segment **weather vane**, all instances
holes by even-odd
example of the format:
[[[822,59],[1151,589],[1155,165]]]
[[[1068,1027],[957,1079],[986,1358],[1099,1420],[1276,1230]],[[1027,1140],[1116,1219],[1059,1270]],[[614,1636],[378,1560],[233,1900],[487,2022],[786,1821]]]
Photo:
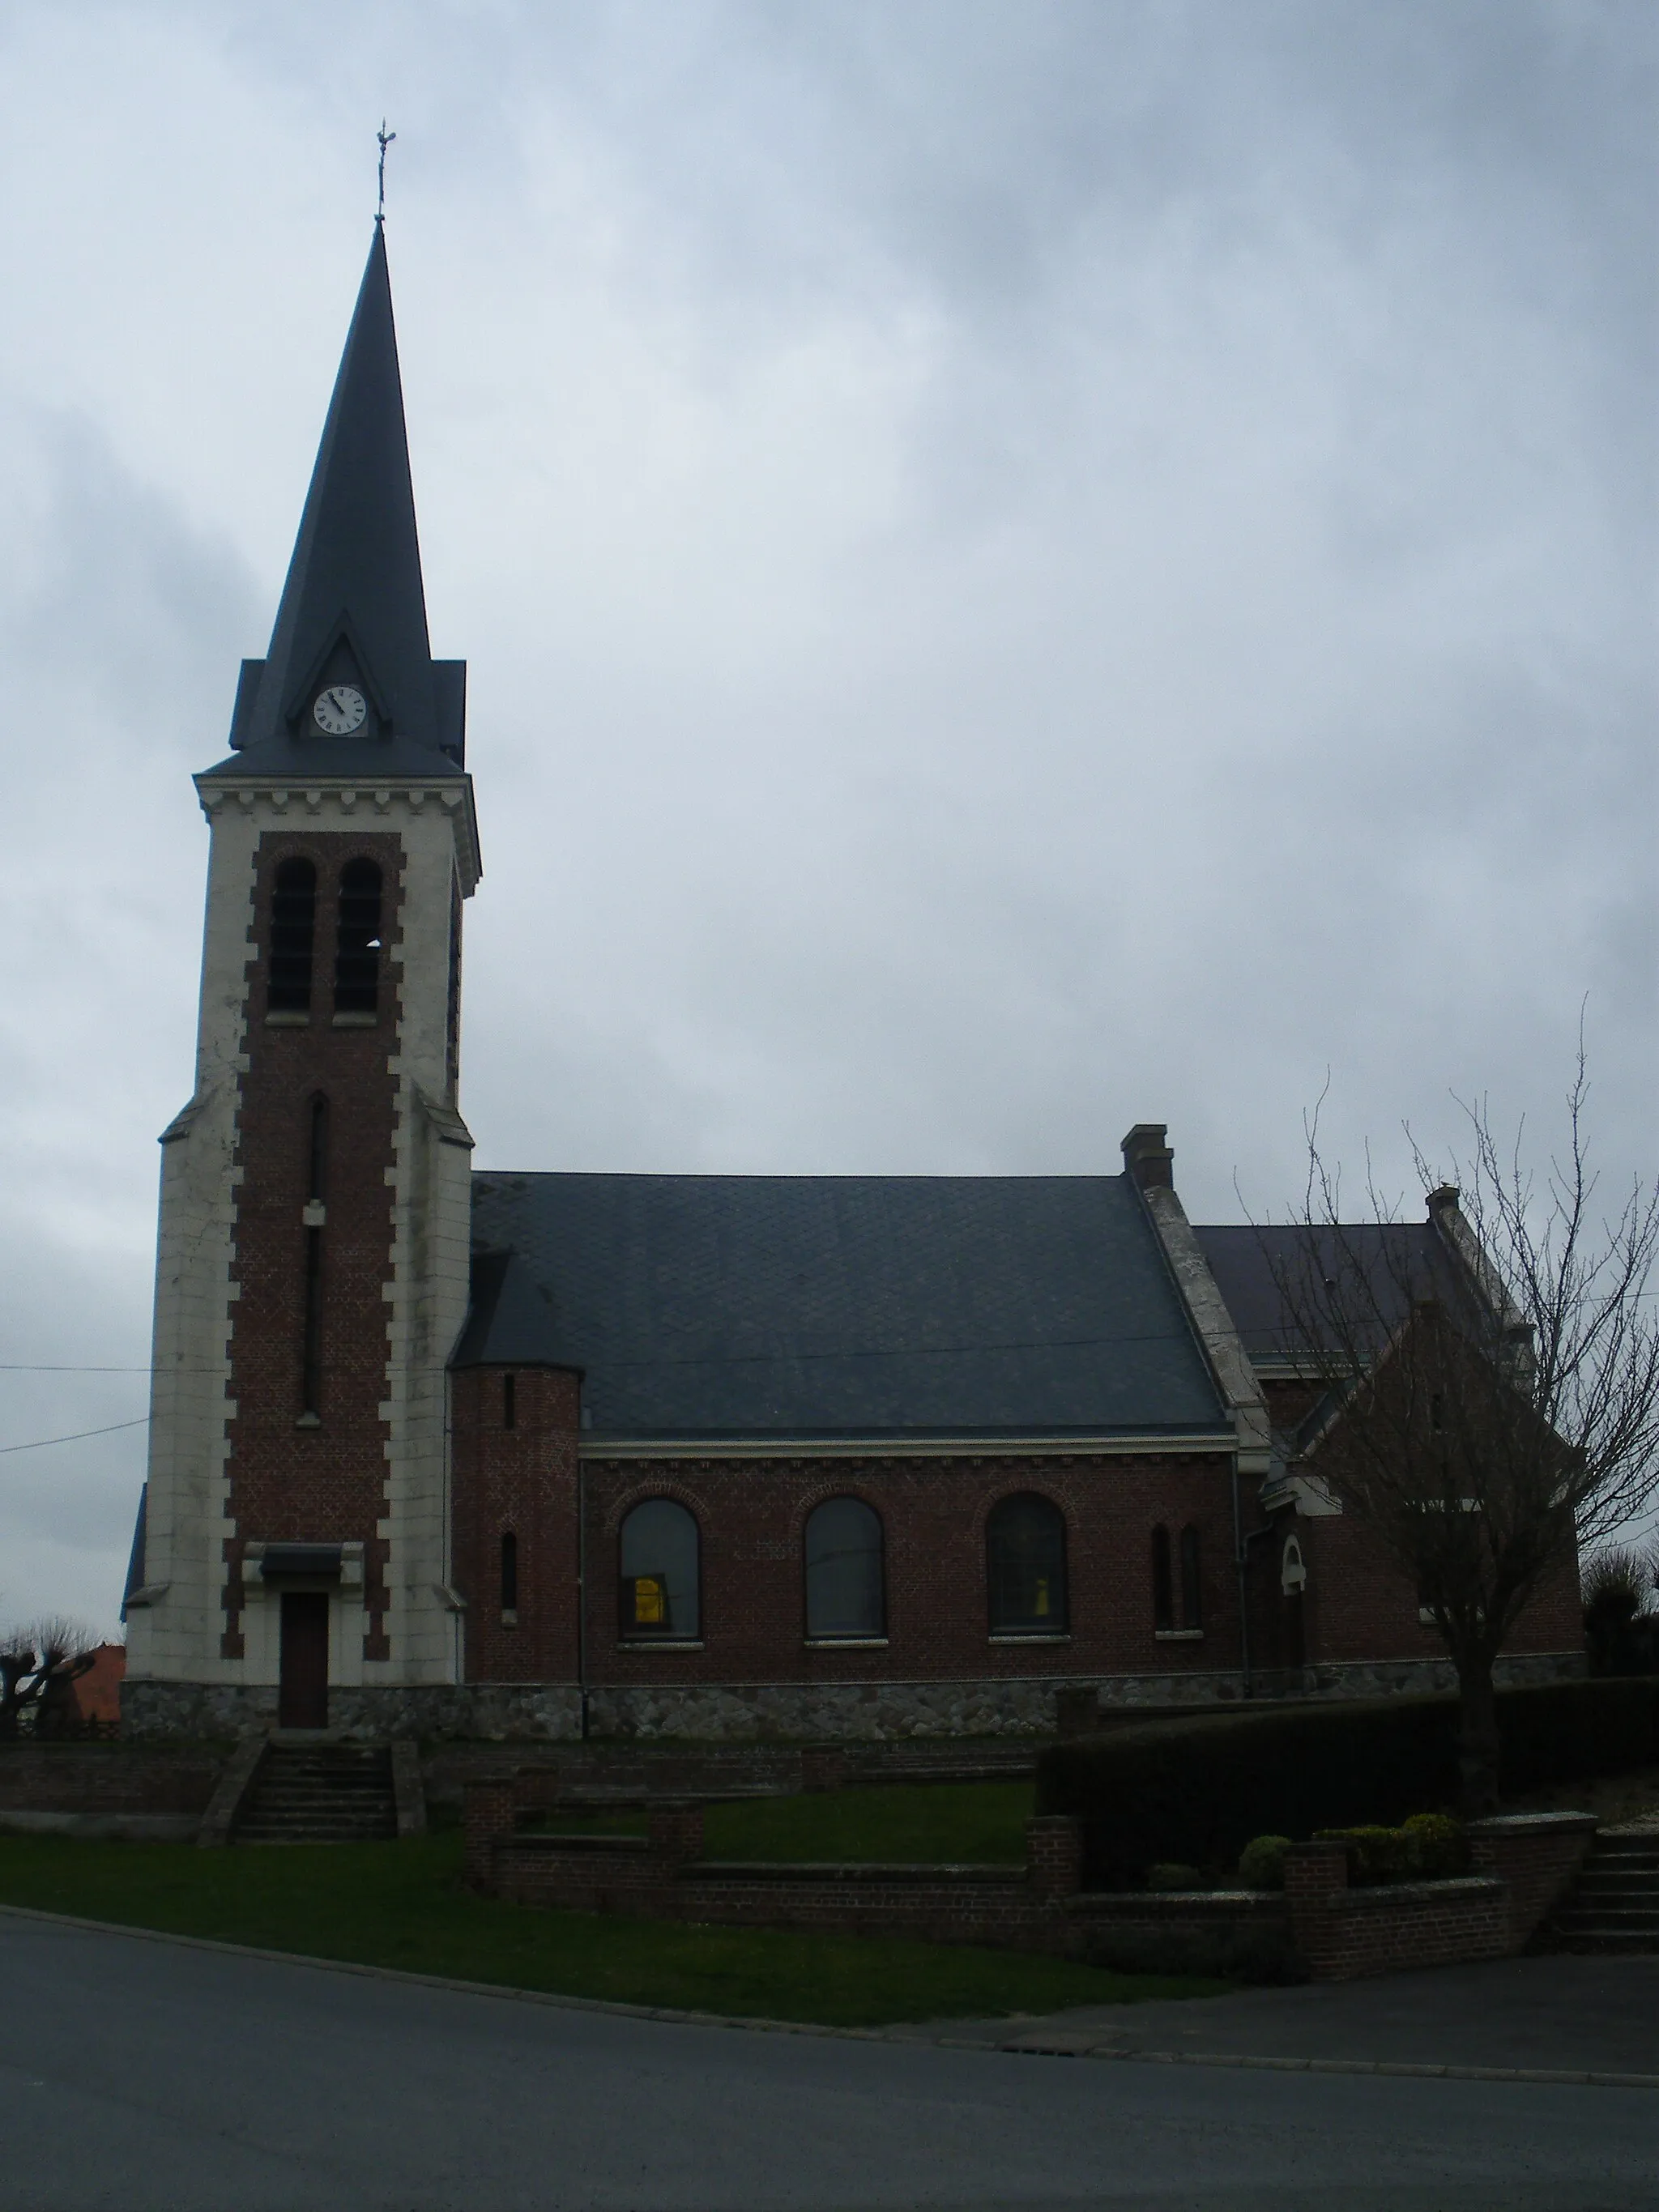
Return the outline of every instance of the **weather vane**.
[[[387,149],[398,135],[395,131],[388,133],[386,127],[386,118],[383,118],[377,137],[379,149],[379,196],[376,219],[377,224],[384,224],[386,198],[386,164]]]

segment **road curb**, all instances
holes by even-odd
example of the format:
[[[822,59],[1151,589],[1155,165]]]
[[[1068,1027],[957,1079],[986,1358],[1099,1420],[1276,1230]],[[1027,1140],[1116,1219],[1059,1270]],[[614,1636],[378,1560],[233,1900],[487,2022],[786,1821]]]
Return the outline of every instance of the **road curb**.
[[[760,2033],[895,2044],[1001,2056],[1075,2058],[1158,2065],[1554,2086],[1659,2090],[1659,2073],[1504,2068],[1382,2061],[1279,2057],[1250,2054],[1152,2051],[1091,2040],[1084,2032],[1050,2039],[1038,2034],[1005,2039],[926,2035],[910,2027],[848,2027],[650,2006],[547,1992],[214,1939],[0,1903],[0,1917],[179,1946],[222,1954],[556,2008],[657,2022]]]

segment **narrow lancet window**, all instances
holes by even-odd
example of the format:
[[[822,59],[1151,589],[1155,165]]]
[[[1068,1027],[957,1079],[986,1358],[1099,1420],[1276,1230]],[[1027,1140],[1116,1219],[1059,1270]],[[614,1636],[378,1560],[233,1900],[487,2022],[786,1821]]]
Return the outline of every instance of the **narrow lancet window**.
[[[516,1614],[518,1607],[518,1549],[516,1535],[512,1530],[502,1533],[501,1540],[501,1609],[504,1614]]]
[[[1167,1528],[1160,1525],[1152,1531],[1152,1606],[1155,1631],[1168,1632],[1176,1626],[1170,1540]]]
[[[502,1376],[502,1425],[504,1429],[513,1430],[516,1425],[516,1375],[509,1373]]]
[[[267,1010],[271,1012],[308,1012],[311,1000],[317,871],[310,860],[297,858],[282,861],[276,872],[271,901],[267,985]]]
[[[334,1001],[335,1012],[374,1013],[378,1005],[378,982],[381,947],[381,871],[373,860],[360,857],[347,862],[341,872],[337,919]]]
[[[310,1103],[307,1155],[307,1202],[304,1209],[303,1318],[301,1358],[301,1418],[311,1423],[319,1419],[322,1370],[322,1269],[327,1161],[328,1101],[318,1095]]]
[[[1196,1526],[1188,1525],[1182,1530],[1180,1541],[1180,1559],[1182,1626],[1188,1631],[1196,1632],[1202,1629],[1202,1588],[1200,1534]]]

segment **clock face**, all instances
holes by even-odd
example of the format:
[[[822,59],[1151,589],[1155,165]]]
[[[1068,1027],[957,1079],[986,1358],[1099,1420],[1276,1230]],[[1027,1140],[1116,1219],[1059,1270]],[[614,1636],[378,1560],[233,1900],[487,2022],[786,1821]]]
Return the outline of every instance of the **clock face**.
[[[362,693],[354,686],[342,684],[330,686],[319,695],[313,707],[313,719],[321,731],[330,735],[344,735],[355,732],[364,723],[368,707]]]

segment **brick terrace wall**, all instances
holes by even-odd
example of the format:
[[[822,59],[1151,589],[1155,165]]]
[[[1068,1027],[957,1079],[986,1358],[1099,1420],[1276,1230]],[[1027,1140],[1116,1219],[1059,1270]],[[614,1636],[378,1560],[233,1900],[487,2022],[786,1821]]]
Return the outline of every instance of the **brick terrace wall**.
[[[311,833],[298,828],[260,836],[252,942],[267,945],[273,876],[283,859],[307,856],[318,868],[312,1007],[304,1027],[265,1021],[266,962],[250,960],[236,1161],[240,1170],[234,1271],[229,1512],[236,1532],[224,1546],[229,1569],[223,1656],[244,1656],[242,1552],[246,1540],[362,1541],[364,1548],[365,1659],[386,1657],[386,1544],[378,1529],[386,1510],[387,1308],[381,1290],[392,1279],[393,1134],[398,1080],[387,1070],[398,1046],[399,969],[389,956],[400,929],[402,844],[395,833]],[[380,1006],[374,1027],[333,1026],[332,986],[340,869],[360,855],[377,861],[383,877]],[[330,1106],[322,1276],[323,1365],[319,1426],[301,1427],[305,1245],[301,1214],[307,1199],[311,1100],[320,1092]]]
[[[668,1802],[652,1808],[647,1838],[528,1836],[514,1832],[518,1813],[552,1797],[545,1780],[496,1773],[465,1785],[465,1867],[469,1887],[524,1905],[688,1921],[890,1935],[1066,1955],[1150,1971],[1226,1971],[1273,1979],[1300,1970],[1321,1981],[1506,1955],[1520,1949],[1570,1880],[1595,1828],[1587,1815],[1550,1816],[1484,1823],[1475,1832],[1479,1871],[1473,1878],[1349,1889],[1346,1850],[1338,1842],[1294,1845],[1287,1855],[1285,1898],[1243,1892],[1170,1894],[1080,1893],[1083,1832],[1074,1819],[1049,1817],[1028,1822],[1026,1868],[826,1864],[728,1864],[702,1860],[702,1807]]]
[[[198,1815],[205,1810],[229,1753],[209,1747],[154,1748],[122,1745],[40,1745],[16,1742],[0,1746],[0,1810],[98,1814]]]
[[[1024,1778],[1035,1772],[1036,1745],[1027,1741],[976,1743],[848,1743],[822,1747],[739,1742],[691,1746],[635,1742],[541,1745],[514,1740],[509,1753],[519,1778],[521,1804],[552,1805],[561,1798],[597,1796],[621,1802],[686,1793],[720,1798],[754,1793],[781,1794],[896,1781]],[[422,1761],[428,1802],[459,1808],[466,1779],[500,1771],[504,1752],[501,1743],[459,1741],[430,1745]]]
[[[466,1790],[465,1863],[468,1881],[516,1903],[696,1922],[903,1935],[936,1941],[1039,1951],[1068,1949],[1074,1937],[1060,1902],[1019,1870],[994,1868],[928,1868],[866,1865],[732,1867],[700,1859],[703,1817],[698,1806],[670,1805],[653,1810],[647,1838],[512,1837],[512,1783],[474,1782]],[[1051,1839],[1045,1839],[1049,1859],[1057,1856]]]
[[[1468,1831],[1473,1866],[1478,1874],[1495,1875],[1503,1881],[1508,1891],[1510,1948],[1521,1949],[1570,1889],[1595,1839],[1596,1823],[1592,1814],[1567,1813],[1499,1816],[1471,1824]]]
[[[1504,1956],[1520,1946],[1512,1940],[1509,1893],[1504,1882],[1492,1875],[1450,1881],[1348,1888],[1346,1850],[1340,1843],[1310,1843],[1293,1846],[1286,1855],[1285,1891],[1295,1948],[1314,1980],[1343,1980],[1384,1972]]]

